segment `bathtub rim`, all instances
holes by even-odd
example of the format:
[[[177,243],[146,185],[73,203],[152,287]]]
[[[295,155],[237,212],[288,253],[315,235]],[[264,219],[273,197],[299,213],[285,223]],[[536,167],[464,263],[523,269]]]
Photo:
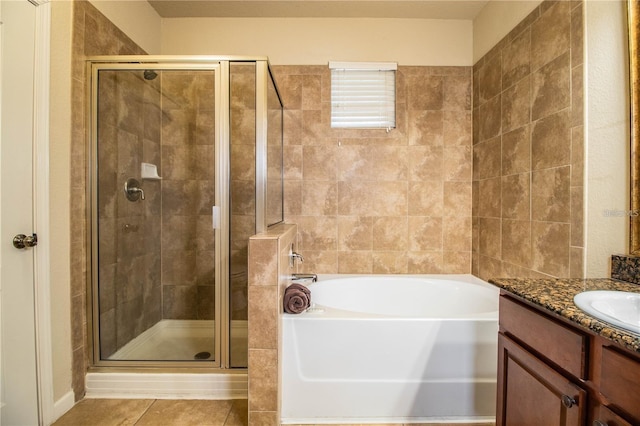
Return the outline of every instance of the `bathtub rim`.
[[[368,277],[434,279],[454,281],[459,281],[471,285],[477,285],[494,293],[496,297],[496,310],[464,316],[450,317],[430,317],[404,316],[373,313],[368,313],[345,310],[322,305],[312,304],[311,308],[300,314],[289,314],[281,311],[282,319],[287,321],[298,320],[329,320],[333,319],[348,320],[362,320],[423,321],[498,321],[498,304],[499,288],[471,274],[317,274],[318,283],[338,279]]]

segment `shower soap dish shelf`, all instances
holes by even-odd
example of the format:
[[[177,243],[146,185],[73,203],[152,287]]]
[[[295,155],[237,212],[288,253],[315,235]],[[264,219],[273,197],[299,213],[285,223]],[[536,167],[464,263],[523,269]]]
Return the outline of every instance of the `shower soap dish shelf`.
[[[160,180],[163,178],[158,175],[157,169],[157,165],[143,162],[141,164],[141,178],[144,179],[156,180]]]

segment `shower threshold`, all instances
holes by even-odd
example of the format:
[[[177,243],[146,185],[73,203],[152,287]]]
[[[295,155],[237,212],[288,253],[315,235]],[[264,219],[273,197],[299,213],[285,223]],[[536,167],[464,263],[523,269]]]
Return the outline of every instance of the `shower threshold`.
[[[247,375],[244,369],[221,370],[217,372],[181,373],[169,368],[166,372],[151,371],[141,372],[124,372],[107,368],[102,371],[90,372],[86,374],[86,398],[181,399],[240,399],[247,398]],[[163,361],[184,360],[194,361],[194,356],[201,352],[214,353],[214,320],[162,320],[138,336],[111,356],[108,360],[146,360]],[[231,322],[231,365],[247,365],[247,321],[235,320]],[[200,362],[211,361],[213,357]]]
[[[192,399],[213,400],[246,399],[248,394],[248,380],[246,370],[234,369],[214,372],[185,373],[163,372],[88,372],[85,377],[85,398],[128,399]]]

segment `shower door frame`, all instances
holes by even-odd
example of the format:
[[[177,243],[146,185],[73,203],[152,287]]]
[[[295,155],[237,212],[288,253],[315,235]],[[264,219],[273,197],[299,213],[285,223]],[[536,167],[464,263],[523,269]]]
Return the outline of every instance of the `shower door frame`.
[[[229,203],[229,85],[229,58],[214,57],[152,56],[100,56],[87,58],[88,89],[87,93],[89,109],[87,117],[88,163],[87,192],[88,207],[87,211],[88,237],[87,247],[91,250],[87,267],[88,292],[87,315],[89,347],[92,351],[92,367],[145,367],[196,368],[200,371],[204,368],[215,369],[228,368],[230,360],[229,341],[229,240],[230,236],[228,207]],[[214,361],[173,360],[169,361],[137,360],[104,360],[100,358],[98,276],[98,229],[97,198],[98,194],[97,163],[97,142],[98,71],[103,70],[144,70],[150,68],[155,70],[198,71],[214,71],[214,110],[215,134],[214,138],[215,196],[215,206],[219,207],[219,225],[214,234],[215,243],[214,336]]]

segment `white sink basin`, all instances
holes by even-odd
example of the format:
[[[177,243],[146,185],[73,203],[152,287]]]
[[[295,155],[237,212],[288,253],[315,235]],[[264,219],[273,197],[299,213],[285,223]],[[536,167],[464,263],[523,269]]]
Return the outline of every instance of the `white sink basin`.
[[[640,293],[625,292],[619,291],[587,291],[577,294],[574,298],[574,303],[582,310],[592,316],[623,329],[627,330],[640,335]]]

